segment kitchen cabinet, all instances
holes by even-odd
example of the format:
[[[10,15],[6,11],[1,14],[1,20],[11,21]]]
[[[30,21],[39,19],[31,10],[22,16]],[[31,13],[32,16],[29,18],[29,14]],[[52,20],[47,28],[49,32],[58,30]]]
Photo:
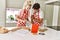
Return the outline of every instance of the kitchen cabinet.
[[[51,28],[58,30],[60,30],[60,25],[59,27],[60,23],[59,25],[59,18],[60,20],[59,15],[60,11],[59,13],[60,4],[60,0],[48,0],[50,1],[46,1],[45,4],[48,5],[53,5],[54,7],[53,17],[52,26]]]

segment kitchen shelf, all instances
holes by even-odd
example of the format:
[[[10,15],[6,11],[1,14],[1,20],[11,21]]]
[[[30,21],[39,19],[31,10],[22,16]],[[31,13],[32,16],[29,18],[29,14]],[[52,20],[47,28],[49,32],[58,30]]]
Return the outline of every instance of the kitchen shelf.
[[[56,5],[60,6],[60,0],[49,0],[51,1],[46,1],[45,4],[48,5]]]

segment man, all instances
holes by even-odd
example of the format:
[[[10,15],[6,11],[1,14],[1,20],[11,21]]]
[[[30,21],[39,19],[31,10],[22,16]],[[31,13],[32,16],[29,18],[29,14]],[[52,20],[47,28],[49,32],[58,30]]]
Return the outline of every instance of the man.
[[[31,20],[32,24],[38,24],[40,27],[42,25],[44,16],[43,13],[40,9],[40,4],[39,3],[35,3],[32,8],[33,8],[33,14],[31,16]]]

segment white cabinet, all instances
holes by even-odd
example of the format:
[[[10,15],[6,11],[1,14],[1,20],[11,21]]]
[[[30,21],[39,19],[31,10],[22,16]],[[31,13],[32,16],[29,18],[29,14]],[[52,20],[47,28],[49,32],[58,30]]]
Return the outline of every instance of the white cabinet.
[[[58,21],[60,18],[59,17],[59,10],[60,4],[60,0],[49,0],[44,3],[47,5],[53,5],[54,7],[53,15],[53,19],[52,26],[55,26],[51,28],[53,28],[59,30],[60,30],[60,26],[58,26],[59,21]],[[58,19],[58,18],[59,18],[59,19]]]

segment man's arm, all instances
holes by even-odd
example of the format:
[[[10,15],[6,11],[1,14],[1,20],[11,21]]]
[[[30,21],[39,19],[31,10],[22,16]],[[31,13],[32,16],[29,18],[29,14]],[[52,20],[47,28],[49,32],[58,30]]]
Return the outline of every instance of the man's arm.
[[[41,24],[43,23],[43,18],[41,18],[37,21]]]

